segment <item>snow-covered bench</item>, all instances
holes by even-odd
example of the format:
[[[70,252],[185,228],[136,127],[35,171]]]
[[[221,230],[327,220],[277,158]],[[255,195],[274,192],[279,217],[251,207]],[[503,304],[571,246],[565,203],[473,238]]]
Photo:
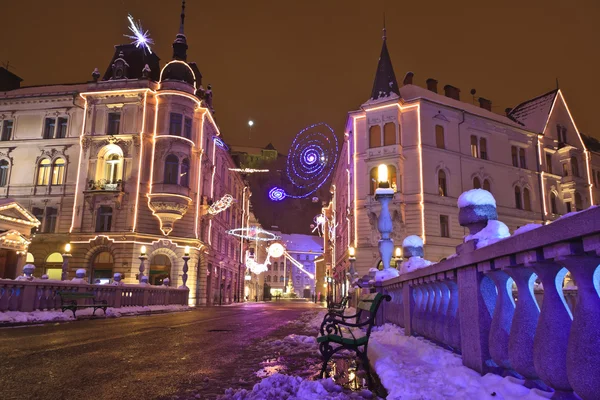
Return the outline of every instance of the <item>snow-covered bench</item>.
[[[353,350],[361,359],[365,369],[370,377],[369,370],[370,369],[367,357],[367,350],[370,334],[375,321],[375,317],[380,305],[383,300],[390,301],[392,297],[379,293],[373,293],[362,296],[359,300],[356,315],[346,316],[331,312],[326,315],[320,328],[320,336],[316,338],[323,358],[323,365],[321,371],[321,377],[325,377],[328,362],[335,353],[344,349]],[[368,317],[361,322],[361,318],[364,313],[368,313]]]

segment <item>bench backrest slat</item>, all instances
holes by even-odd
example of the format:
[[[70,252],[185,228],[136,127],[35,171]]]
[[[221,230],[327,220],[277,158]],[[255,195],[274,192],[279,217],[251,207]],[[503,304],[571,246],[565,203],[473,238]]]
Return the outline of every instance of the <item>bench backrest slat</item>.
[[[372,293],[361,297],[357,308],[361,310],[367,311],[371,313],[375,311],[375,307],[376,308],[380,298],[383,295],[380,293]]]
[[[57,292],[57,294],[62,297],[60,298],[67,299],[75,299],[90,298],[94,298],[94,294],[93,293],[83,292]]]

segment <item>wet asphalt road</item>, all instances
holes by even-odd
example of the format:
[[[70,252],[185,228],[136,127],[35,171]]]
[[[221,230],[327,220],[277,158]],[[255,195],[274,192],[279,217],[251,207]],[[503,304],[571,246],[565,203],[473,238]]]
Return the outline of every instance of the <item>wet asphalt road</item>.
[[[253,387],[248,378],[258,367],[262,355],[251,349],[262,341],[282,337],[294,331],[286,322],[296,320],[303,312],[316,309],[315,304],[299,301],[281,301],[274,303],[245,304],[226,307],[199,308],[188,312],[80,321],[40,326],[0,329],[0,398],[4,400],[22,399],[138,399],[213,398],[229,387]]]

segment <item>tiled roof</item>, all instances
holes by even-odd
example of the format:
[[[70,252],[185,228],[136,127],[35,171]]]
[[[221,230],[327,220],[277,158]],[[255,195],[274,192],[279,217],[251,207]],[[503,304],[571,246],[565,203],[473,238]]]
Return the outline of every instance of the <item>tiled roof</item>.
[[[378,64],[374,82],[372,90],[371,99],[376,100],[382,97],[389,97],[391,93],[400,94],[398,84],[395,75],[391,60],[387,47],[385,38],[384,38],[381,52]]]
[[[558,88],[552,91],[522,103],[515,107],[509,114],[510,117],[517,121],[521,122],[526,127],[531,130],[542,134],[545,127],[554,101],[558,93]]]

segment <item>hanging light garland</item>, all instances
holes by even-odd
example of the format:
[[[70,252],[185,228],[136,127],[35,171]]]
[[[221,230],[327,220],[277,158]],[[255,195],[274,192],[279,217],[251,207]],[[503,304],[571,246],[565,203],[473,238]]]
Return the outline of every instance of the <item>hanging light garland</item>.
[[[224,211],[228,208],[233,204],[234,200],[233,196],[229,194],[225,194],[222,198],[215,202],[209,207],[208,212],[209,214],[214,215],[218,214],[223,211]]]

